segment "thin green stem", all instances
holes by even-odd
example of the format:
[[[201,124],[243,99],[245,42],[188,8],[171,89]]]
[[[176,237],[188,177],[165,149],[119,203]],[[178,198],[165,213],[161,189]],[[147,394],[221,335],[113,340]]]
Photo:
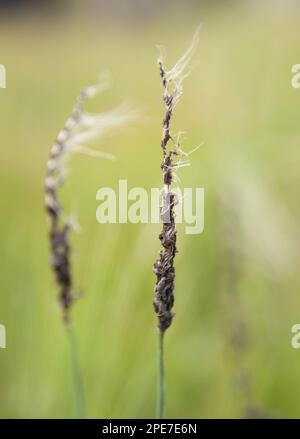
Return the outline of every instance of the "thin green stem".
[[[74,330],[70,324],[66,324],[66,329],[68,336],[70,347],[71,361],[73,380],[74,391],[76,408],[76,416],[79,420],[85,418],[85,401],[83,389],[81,373],[79,363],[79,359],[77,343],[76,336]]]
[[[158,416],[159,420],[164,418],[165,408],[165,386],[164,363],[164,332],[159,331],[158,342]]]

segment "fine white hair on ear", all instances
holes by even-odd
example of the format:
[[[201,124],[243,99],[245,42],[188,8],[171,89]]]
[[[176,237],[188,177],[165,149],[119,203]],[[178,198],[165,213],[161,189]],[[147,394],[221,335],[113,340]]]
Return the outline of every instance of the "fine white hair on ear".
[[[171,79],[174,80],[182,78],[183,80],[187,75],[188,77],[188,72],[184,73],[186,69],[189,64],[198,44],[201,25],[199,25],[194,34],[191,42],[186,51],[182,56],[170,70],[166,72],[167,76]]]
[[[199,25],[194,33],[192,40],[190,44],[185,52],[175,64],[171,69],[167,70],[164,65],[165,65],[165,55],[162,46],[158,46],[160,53],[158,60],[158,64],[163,67],[164,71],[164,77],[166,81],[166,86],[173,86],[174,90],[173,97],[173,108],[176,106],[181,96],[183,91],[182,84],[185,79],[189,76],[191,70],[188,67],[196,49],[198,45],[200,32],[202,25]]]
[[[50,202],[55,196],[55,190],[64,183],[65,171],[64,165],[72,153],[76,152],[90,156],[112,160],[116,159],[114,155],[110,153],[97,150],[90,147],[86,144],[94,139],[100,138],[105,135],[108,131],[118,128],[130,122],[138,117],[138,112],[134,110],[126,103],[121,104],[115,108],[105,113],[89,113],[84,110],[84,105],[86,100],[95,96],[108,88],[111,82],[111,77],[106,71],[101,77],[98,84],[84,88],[76,100],[74,107],[64,126],[59,133],[50,151],[50,155],[47,164],[47,173],[45,181],[45,185],[46,193],[49,206],[59,205],[57,200]]]
[[[69,234],[71,229],[79,231],[79,227],[76,217],[66,215],[60,203],[58,189],[63,183],[65,179],[65,163],[74,152],[112,160],[116,160],[112,154],[91,148],[87,143],[94,139],[98,139],[110,130],[112,131],[137,117],[137,111],[132,110],[128,105],[120,105],[109,112],[92,114],[85,111],[84,106],[87,99],[94,97],[106,89],[112,81],[106,72],[101,78],[98,84],[84,88],[77,98],[71,114],[64,125],[51,148],[48,161],[45,182],[45,206],[50,222],[50,232],[49,236],[51,248],[52,266],[60,290],[59,297],[63,313],[63,318],[66,323],[69,319],[69,308],[75,298],[72,282],[70,251],[70,239]]]

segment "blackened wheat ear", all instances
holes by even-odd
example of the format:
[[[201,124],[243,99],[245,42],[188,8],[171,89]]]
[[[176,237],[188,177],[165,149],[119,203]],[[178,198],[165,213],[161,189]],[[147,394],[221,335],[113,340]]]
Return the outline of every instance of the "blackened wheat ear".
[[[113,160],[115,159],[113,155],[95,150],[84,146],[84,143],[94,138],[98,138],[104,134],[110,129],[120,126],[136,117],[136,112],[128,109],[123,105],[118,107],[110,112],[101,114],[92,114],[84,111],[84,104],[87,99],[94,96],[107,87],[108,83],[106,80],[98,85],[83,89],[77,99],[72,112],[65,125],[58,135],[56,140],[50,151],[47,167],[45,183],[45,200],[46,210],[50,219],[50,231],[49,235],[52,258],[51,265],[55,274],[57,283],[60,289],[59,296],[59,300],[62,308],[64,321],[68,323],[70,306],[76,297],[74,293],[71,270],[70,255],[70,233],[72,222],[65,215],[59,200],[58,194],[58,190],[62,185],[64,181],[64,172],[63,167],[66,157],[73,152],[80,152]]]
[[[163,158],[161,166],[163,177],[163,184],[161,214],[161,219],[163,224],[159,239],[162,247],[160,251],[158,260],[154,263],[153,270],[156,276],[156,284],[154,292],[154,310],[158,319],[159,341],[159,385],[158,414],[161,419],[164,415],[164,372],[163,349],[163,339],[166,329],[171,325],[174,314],[172,310],[174,303],[175,274],[174,261],[177,250],[176,245],[177,235],[174,208],[178,201],[175,193],[171,188],[177,169],[188,164],[188,161],[181,161],[181,156],[186,156],[181,149],[179,143],[175,141],[170,129],[170,125],[174,109],[182,94],[182,84],[188,73],[186,70],[198,40],[198,30],[197,30],[188,49],[171,70],[167,71],[161,57],[158,61],[159,70],[163,91],[163,100],[165,107],[165,112],[163,120],[163,130],[161,144]],[[179,157],[178,161],[175,160]]]
[[[159,331],[163,333],[171,324],[174,315],[172,311],[174,300],[174,281],[175,277],[174,260],[176,252],[176,238],[177,234],[176,230],[174,209],[175,195],[170,189],[173,179],[173,156],[178,154],[176,149],[171,149],[168,153],[167,149],[168,143],[171,138],[170,129],[170,123],[174,107],[176,94],[176,90],[172,93],[169,92],[165,69],[161,60],[159,62],[160,74],[164,90],[163,95],[166,111],[163,123],[163,137],[161,143],[163,154],[163,160],[161,167],[163,174],[164,189],[163,194],[163,204],[161,210],[162,215],[163,227],[159,237],[162,247],[159,259],[154,263],[153,270],[157,278],[155,290],[154,305],[154,309],[158,318],[158,325]]]
[[[47,170],[45,182],[45,200],[46,208],[50,221],[50,231],[49,235],[52,257],[51,265],[55,274],[57,283],[60,289],[59,298],[62,308],[64,321],[67,322],[69,318],[69,309],[74,297],[71,272],[70,267],[70,245],[69,241],[70,223],[63,216],[63,212],[59,200],[57,190],[62,184],[64,180],[62,166],[62,160],[67,151],[68,145],[68,141],[71,137],[74,128],[79,124],[81,115],[83,111],[83,104],[87,97],[87,92],[83,90],[77,100],[72,113],[64,127],[60,132],[55,142],[50,151],[49,159],[47,163]]]
[[[59,300],[63,314],[63,318],[69,338],[74,385],[76,401],[77,417],[85,417],[84,398],[75,335],[71,325],[69,313],[72,302],[76,297],[73,286],[70,257],[70,233],[72,222],[65,215],[58,197],[58,190],[64,183],[64,173],[63,169],[64,161],[71,152],[81,152],[110,159],[114,159],[113,155],[93,150],[83,145],[88,141],[102,135],[109,129],[117,127],[136,117],[136,112],[130,111],[123,106],[118,107],[110,112],[102,114],[92,114],[84,111],[84,104],[87,99],[96,95],[109,84],[106,80],[97,85],[83,89],[77,99],[70,117],[61,131],[51,149],[47,165],[45,184],[45,204],[47,213],[50,220],[50,229],[49,236],[52,260],[51,265],[54,272],[59,289]]]

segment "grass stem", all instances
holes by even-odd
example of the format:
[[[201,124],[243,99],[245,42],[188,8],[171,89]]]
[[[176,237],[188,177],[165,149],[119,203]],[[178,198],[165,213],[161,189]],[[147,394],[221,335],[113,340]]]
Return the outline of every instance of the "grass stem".
[[[165,410],[165,385],[164,362],[164,332],[159,331],[158,346],[158,416],[159,420],[164,418]]]
[[[71,324],[67,324],[66,327],[68,337],[70,346],[71,362],[73,381],[75,401],[76,409],[76,418],[81,419],[85,419],[85,401],[80,368],[79,361],[78,348],[77,344],[76,335],[73,328]]]

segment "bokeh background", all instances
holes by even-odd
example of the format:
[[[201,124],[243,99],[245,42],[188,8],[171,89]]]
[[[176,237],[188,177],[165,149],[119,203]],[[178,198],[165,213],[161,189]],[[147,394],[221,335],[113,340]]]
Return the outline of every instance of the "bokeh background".
[[[185,83],[185,91],[173,121],[173,131],[186,131],[183,144],[186,151],[204,143],[192,156],[192,166],[179,172],[183,187],[205,187],[205,232],[200,235],[185,235],[183,225],[178,228],[178,254],[176,258],[176,317],[166,336],[167,416],[171,418],[259,417],[300,417],[300,351],[291,348],[291,326],[300,322],[299,266],[300,205],[299,200],[299,124],[300,92],[291,86],[291,66],[300,62],[300,11],[296,1],[120,1],[18,1],[0,2],[0,62],[7,68],[7,88],[0,90],[1,159],[0,164],[1,214],[0,221],[0,321],[7,329],[7,349],[0,349],[0,418],[70,418],[74,416],[74,400],[68,343],[57,301],[57,290],[49,265],[48,226],[43,203],[43,182],[49,149],[71,110],[74,100],[82,86],[96,83],[99,73],[108,69],[113,77],[113,87],[90,104],[89,110],[105,111],[126,98],[142,110],[140,120],[98,144],[98,149],[114,153],[119,159],[114,163],[74,154],[69,166],[69,178],[63,194],[67,208],[76,211],[82,230],[72,241],[75,285],[83,293],[72,309],[72,318],[76,332],[87,403],[87,417],[154,417],[156,412],[157,330],[152,305],[154,278],[152,265],[159,249],[159,225],[101,225],[96,222],[96,191],[103,186],[117,187],[119,178],[128,179],[128,186],[157,187],[161,184],[160,159],[160,140],[163,109],[157,64],[157,43],[166,46],[167,65],[171,66],[185,49],[199,23],[203,24],[199,45],[193,60],[193,71]]]

